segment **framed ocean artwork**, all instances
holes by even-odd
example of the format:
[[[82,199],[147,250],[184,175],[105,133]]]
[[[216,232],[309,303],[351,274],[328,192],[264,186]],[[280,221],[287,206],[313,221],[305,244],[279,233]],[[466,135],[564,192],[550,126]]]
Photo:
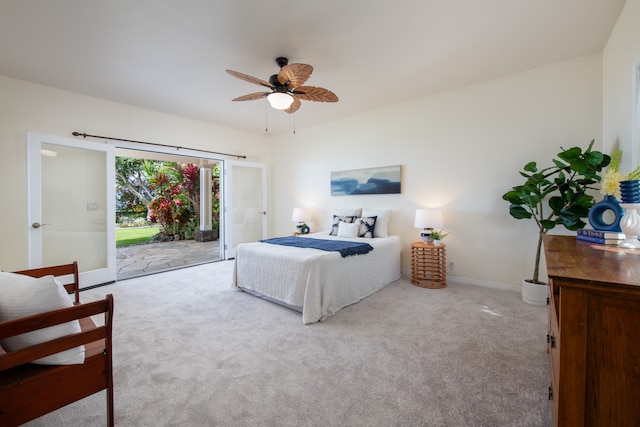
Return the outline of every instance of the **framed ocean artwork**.
[[[331,172],[331,196],[354,195],[379,194],[396,194],[401,193],[401,165],[391,166]]]

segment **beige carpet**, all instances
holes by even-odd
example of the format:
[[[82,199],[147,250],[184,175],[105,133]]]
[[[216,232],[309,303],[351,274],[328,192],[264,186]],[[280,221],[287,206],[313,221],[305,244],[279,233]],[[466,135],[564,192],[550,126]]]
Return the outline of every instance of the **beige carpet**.
[[[547,308],[525,305],[517,291],[451,284],[445,289],[432,290],[419,288],[402,279],[323,322],[303,326],[299,313],[231,288],[232,262],[224,261],[123,281],[81,293],[85,302],[115,294],[114,357],[116,426],[550,426],[551,405],[548,400],[549,370],[546,349]],[[105,426],[105,393],[100,393],[34,421],[30,426]]]

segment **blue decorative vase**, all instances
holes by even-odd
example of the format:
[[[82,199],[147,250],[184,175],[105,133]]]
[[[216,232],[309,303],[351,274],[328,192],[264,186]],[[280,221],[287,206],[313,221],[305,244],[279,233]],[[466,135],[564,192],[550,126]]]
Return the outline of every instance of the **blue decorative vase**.
[[[621,232],[620,222],[624,212],[619,203],[614,196],[609,195],[605,195],[601,201],[594,204],[590,209],[588,215],[588,220],[593,229],[602,231]],[[610,210],[614,216],[614,220],[610,223],[604,220],[603,216]]]
[[[640,180],[623,180],[625,181],[620,181],[619,185],[621,196],[621,202],[627,204],[640,203]]]
[[[296,227],[298,231],[298,234],[304,235],[310,233],[310,229],[306,223],[301,223],[296,226]]]

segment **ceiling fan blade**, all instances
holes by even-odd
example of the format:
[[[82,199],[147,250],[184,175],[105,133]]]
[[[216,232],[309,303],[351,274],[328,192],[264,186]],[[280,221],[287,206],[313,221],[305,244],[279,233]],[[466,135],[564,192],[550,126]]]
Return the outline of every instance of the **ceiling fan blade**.
[[[272,92],[257,92],[235,98],[231,101],[244,101],[255,100],[263,98],[269,95]]]
[[[249,75],[232,70],[227,69],[226,72],[231,75],[239,79],[255,84],[264,86],[269,88],[273,88],[274,86],[270,83],[266,81]]]
[[[290,107],[288,109],[284,110],[286,113],[291,114],[295,113],[300,107],[301,105],[301,101],[294,96],[294,100]]]
[[[333,92],[327,89],[319,87],[309,86],[303,86],[296,88],[293,92],[296,98],[303,100],[313,101],[318,102],[337,102],[338,98]]]
[[[291,89],[296,88],[304,84],[311,74],[314,68],[311,65],[294,63],[283,66],[277,76],[278,82],[282,85],[287,85]]]

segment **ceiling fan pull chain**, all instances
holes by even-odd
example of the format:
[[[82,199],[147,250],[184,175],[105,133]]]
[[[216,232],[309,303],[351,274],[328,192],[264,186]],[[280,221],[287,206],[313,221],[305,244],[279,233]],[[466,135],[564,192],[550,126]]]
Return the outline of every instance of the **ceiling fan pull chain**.
[[[296,133],[296,125],[295,127],[296,122],[295,117],[296,117],[294,113],[293,118],[293,132],[294,136]]]

